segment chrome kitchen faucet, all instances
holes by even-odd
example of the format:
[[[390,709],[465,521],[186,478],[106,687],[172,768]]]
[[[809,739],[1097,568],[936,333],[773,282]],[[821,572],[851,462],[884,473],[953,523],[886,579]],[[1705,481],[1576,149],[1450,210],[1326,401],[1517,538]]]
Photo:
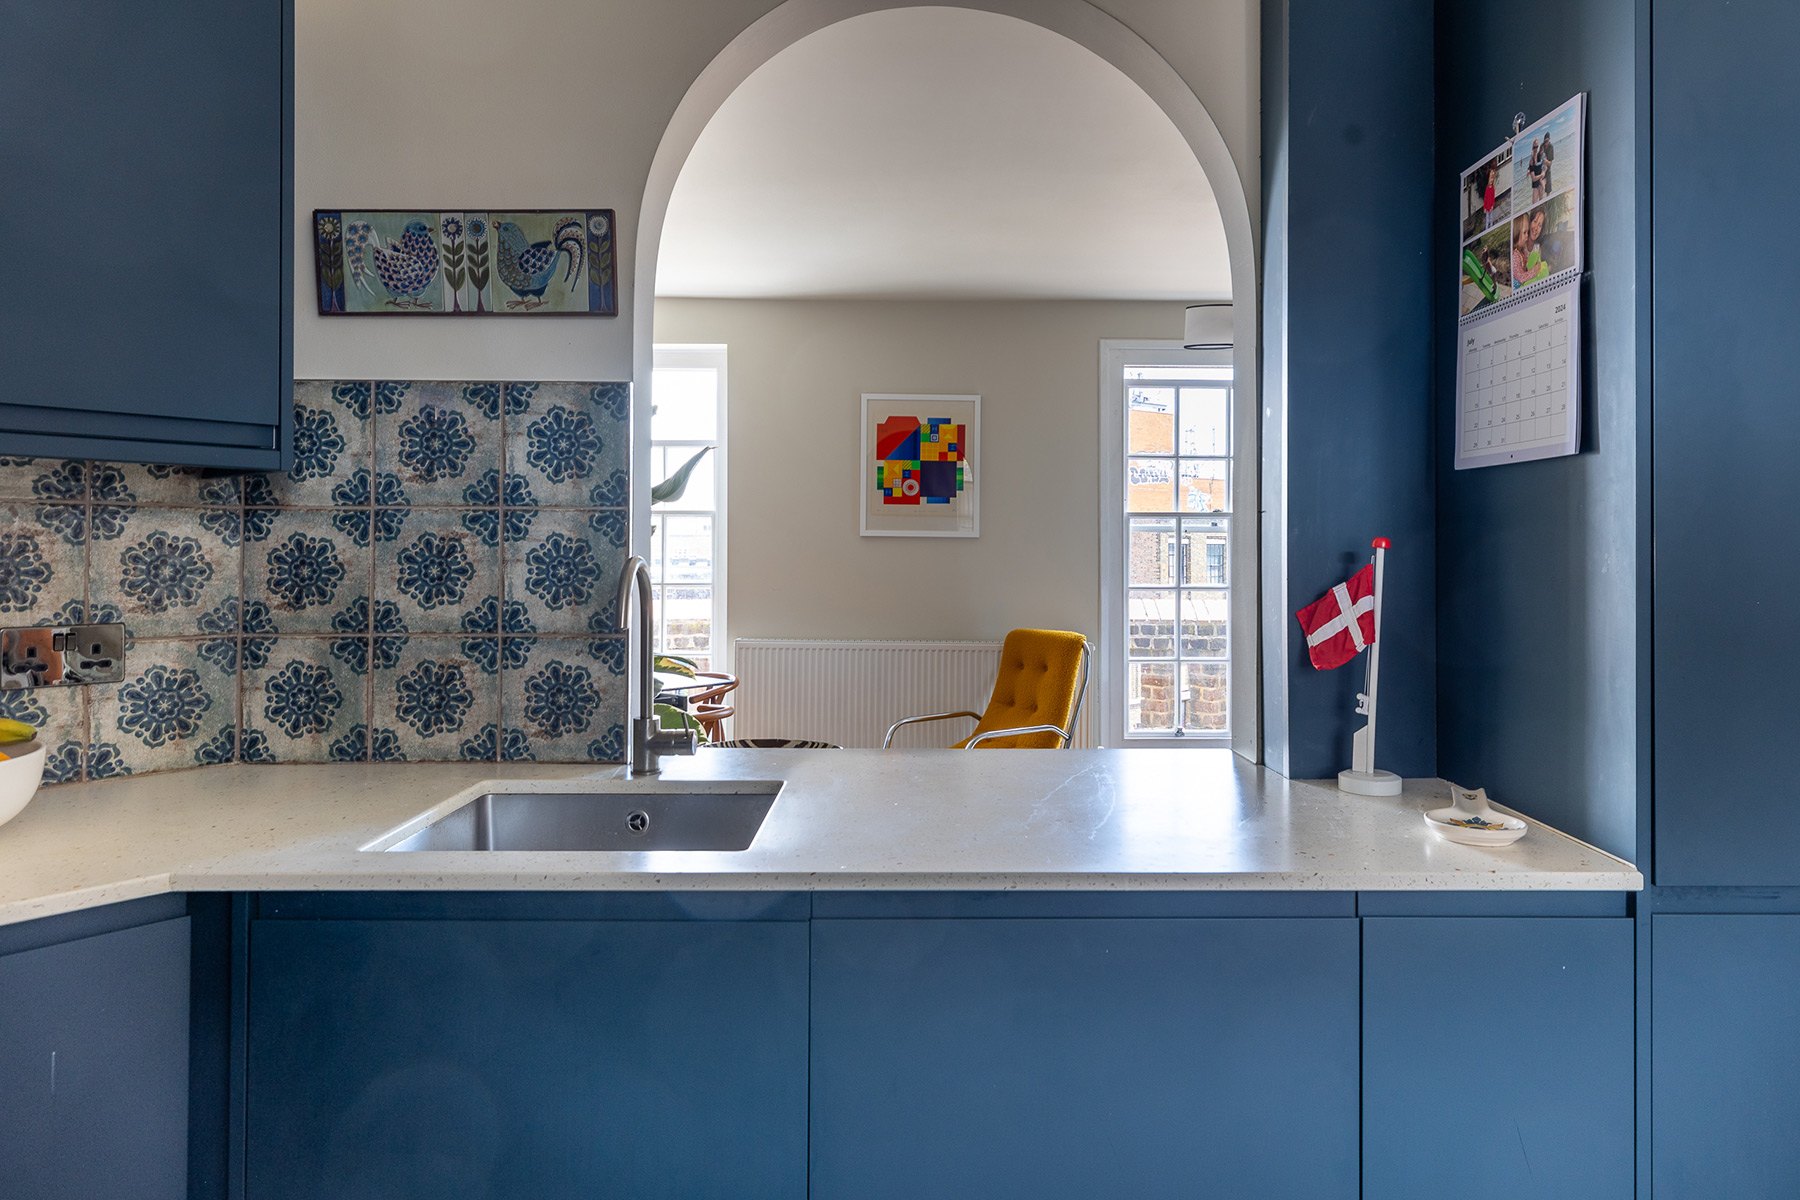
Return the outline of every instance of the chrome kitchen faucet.
[[[656,693],[652,586],[647,564],[642,556],[632,555],[625,562],[618,591],[618,629],[629,634],[631,593],[635,581],[638,600],[639,634],[638,642],[639,714],[632,722],[630,774],[657,774],[660,770],[659,757],[666,754],[693,755],[697,747],[697,734],[691,727],[676,731],[663,730],[655,714]]]

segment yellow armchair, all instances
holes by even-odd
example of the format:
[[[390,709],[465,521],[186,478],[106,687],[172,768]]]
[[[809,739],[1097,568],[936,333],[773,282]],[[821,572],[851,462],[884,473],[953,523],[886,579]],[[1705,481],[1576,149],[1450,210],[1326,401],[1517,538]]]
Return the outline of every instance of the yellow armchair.
[[[971,734],[952,749],[1065,748],[1070,744],[1088,684],[1090,650],[1087,640],[1077,632],[1018,628],[1007,634],[1001,649],[998,677],[985,710],[920,715],[899,720],[888,729],[883,748],[890,748],[897,732],[908,725],[961,718],[977,721]]]

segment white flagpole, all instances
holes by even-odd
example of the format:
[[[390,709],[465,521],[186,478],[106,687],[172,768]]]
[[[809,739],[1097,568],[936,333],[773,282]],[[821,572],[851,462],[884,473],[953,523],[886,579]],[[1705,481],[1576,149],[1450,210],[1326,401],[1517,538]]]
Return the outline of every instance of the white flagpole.
[[[1356,713],[1367,716],[1367,723],[1353,736],[1353,759],[1351,769],[1339,773],[1339,790],[1368,795],[1395,795],[1401,792],[1401,779],[1393,773],[1375,767],[1375,741],[1378,704],[1379,663],[1382,641],[1381,631],[1384,596],[1383,582],[1386,551],[1390,548],[1390,540],[1384,537],[1373,539],[1374,558],[1373,617],[1374,639],[1369,649],[1366,691],[1359,695]]]

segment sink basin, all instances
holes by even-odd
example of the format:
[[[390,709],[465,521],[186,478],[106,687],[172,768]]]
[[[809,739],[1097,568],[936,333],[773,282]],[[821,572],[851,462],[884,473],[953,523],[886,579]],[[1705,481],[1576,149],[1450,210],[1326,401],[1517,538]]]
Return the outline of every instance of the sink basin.
[[[479,796],[385,849],[389,851],[742,851],[751,845],[782,786],[780,781],[730,783],[702,789],[691,783],[633,783],[619,790],[559,793],[492,793]]]

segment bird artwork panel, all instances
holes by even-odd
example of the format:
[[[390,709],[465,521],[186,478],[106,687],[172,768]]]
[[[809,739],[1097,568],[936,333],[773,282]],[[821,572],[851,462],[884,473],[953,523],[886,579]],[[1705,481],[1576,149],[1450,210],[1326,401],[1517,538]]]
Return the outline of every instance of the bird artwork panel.
[[[314,223],[319,312],[323,315],[525,315],[548,314],[617,315],[615,213],[610,209],[429,212],[394,210],[314,210]]]

